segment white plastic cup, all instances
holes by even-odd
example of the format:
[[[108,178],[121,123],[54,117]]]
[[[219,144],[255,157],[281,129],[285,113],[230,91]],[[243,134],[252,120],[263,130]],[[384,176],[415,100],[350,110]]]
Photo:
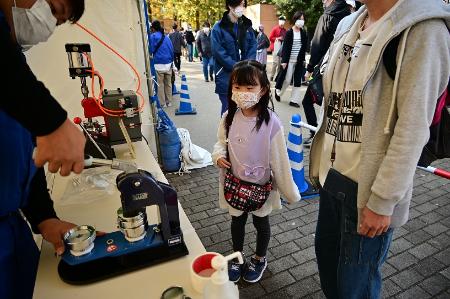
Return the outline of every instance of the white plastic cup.
[[[192,285],[195,291],[202,294],[207,283],[211,280],[211,276],[215,271],[211,264],[212,259],[219,254],[215,252],[207,252],[198,256],[192,261],[190,269]]]

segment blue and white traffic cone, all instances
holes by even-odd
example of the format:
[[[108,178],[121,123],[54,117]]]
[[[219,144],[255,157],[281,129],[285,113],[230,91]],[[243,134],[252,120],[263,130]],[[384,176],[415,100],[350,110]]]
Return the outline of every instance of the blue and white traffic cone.
[[[305,179],[304,167],[303,146],[301,122],[301,116],[297,114],[292,115],[290,130],[288,137],[287,146],[291,169],[294,181],[298,188],[301,195],[302,199],[306,199],[318,196],[319,194],[318,190],[313,187],[310,182]]]
[[[174,81],[172,85],[172,95],[178,95],[179,93],[179,92],[176,87],[176,81]]]
[[[181,89],[180,100],[180,104],[179,109],[177,109],[175,113],[176,115],[193,114],[197,114],[197,112],[195,108],[193,108],[190,99],[187,82],[186,77],[183,73],[182,78]]]

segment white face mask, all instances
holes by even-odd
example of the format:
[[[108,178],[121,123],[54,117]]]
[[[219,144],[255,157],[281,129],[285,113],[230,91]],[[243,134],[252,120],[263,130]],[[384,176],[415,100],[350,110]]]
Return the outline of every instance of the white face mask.
[[[284,26],[285,22],[284,20],[279,20],[279,24],[280,26]]]
[[[304,25],[305,21],[300,19],[295,22],[295,26],[298,28],[302,28]]]
[[[245,8],[241,6],[237,6],[239,7],[234,8],[232,11],[234,15],[238,18],[241,18],[243,15],[245,11]]]
[[[261,90],[258,93],[250,92],[232,91],[232,97],[231,99],[236,103],[239,108],[244,109],[248,109],[254,106],[259,102],[260,98],[260,94]]]
[[[208,34],[210,30],[210,28],[208,27],[204,27],[203,30],[206,34]]]
[[[56,28],[57,20],[53,15],[49,4],[44,0],[37,0],[30,9],[20,8],[16,7],[16,4],[14,0],[14,7],[12,7],[12,11],[15,33],[17,42],[21,45],[24,50],[27,50],[38,43],[47,41]]]

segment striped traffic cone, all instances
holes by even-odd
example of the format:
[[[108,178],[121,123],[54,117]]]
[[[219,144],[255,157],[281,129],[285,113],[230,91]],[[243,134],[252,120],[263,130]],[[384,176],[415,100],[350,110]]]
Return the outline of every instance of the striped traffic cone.
[[[302,199],[306,199],[318,196],[318,191],[305,179],[304,166],[303,150],[302,129],[300,125],[301,121],[301,118],[299,114],[293,114],[291,121],[291,125],[287,143],[288,154],[290,162],[293,178],[298,188],[301,195]]]
[[[187,82],[186,77],[183,73],[182,78],[181,89],[180,100],[180,104],[179,109],[177,109],[175,113],[176,115],[191,114],[197,114],[197,112],[195,108],[193,108],[190,99]]]
[[[176,82],[177,81],[173,82],[172,87],[172,95],[178,95],[179,93],[179,92],[176,87]]]

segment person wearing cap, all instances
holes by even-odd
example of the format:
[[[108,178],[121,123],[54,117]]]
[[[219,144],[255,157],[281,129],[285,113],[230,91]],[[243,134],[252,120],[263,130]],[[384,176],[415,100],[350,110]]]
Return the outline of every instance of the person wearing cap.
[[[270,51],[272,52],[273,60],[272,68],[271,73],[271,80],[272,82],[280,70],[281,66],[281,59],[279,55],[278,55],[282,45],[283,40],[287,31],[284,27],[286,19],[283,15],[279,17],[278,25],[274,27],[270,33],[269,37],[270,43]]]
[[[257,49],[256,60],[261,63],[264,67],[266,70],[267,60],[267,50],[270,46],[270,42],[268,37],[267,36],[264,32],[264,27],[261,23],[259,26],[259,32],[257,36]]]
[[[221,111],[221,115],[228,110],[228,92],[230,75],[233,67],[237,62],[245,60],[254,60],[256,57],[256,48],[257,48],[255,35],[252,26],[252,21],[243,15],[247,6],[247,0],[226,0],[225,4],[227,11],[224,12],[221,20],[215,24],[212,30],[211,37],[212,52],[214,57],[215,79],[216,87],[215,92],[219,97],[222,104]]]

